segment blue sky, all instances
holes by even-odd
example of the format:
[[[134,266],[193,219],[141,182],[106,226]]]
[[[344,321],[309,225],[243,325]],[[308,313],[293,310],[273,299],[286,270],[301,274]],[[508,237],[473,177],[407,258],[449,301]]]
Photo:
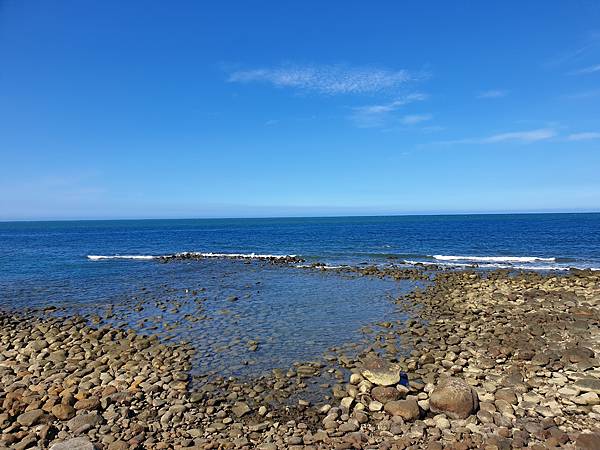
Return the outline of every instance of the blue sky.
[[[78,0],[53,2],[0,0],[0,220],[20,219],[260,216],[600,210],[600,3],[595,1],[411,2],[306,1],[298,2],[235,2]]]

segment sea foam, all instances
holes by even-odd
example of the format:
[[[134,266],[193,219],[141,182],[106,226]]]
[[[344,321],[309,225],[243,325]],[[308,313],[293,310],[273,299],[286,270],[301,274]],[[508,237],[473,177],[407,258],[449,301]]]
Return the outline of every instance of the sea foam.
[[[556,258],[550,258],[527,256],[463,256],[441,255],[433,255],[433,259],[444,261],[468,261],[481,262],[514,263],[512,262],[521,263],[544,262],[555,262]]]

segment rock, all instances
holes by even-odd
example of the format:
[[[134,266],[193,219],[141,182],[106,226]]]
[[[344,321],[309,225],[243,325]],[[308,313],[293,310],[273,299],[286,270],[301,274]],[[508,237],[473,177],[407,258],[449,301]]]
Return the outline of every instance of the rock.
[[[398,364],[391,363],[381,358],[374,357],[366,360],[364,364],[361,372],[364,378],[376,385],[383,386],[389,386],[397,384],[400,382],[400,373],[401,369]]]
[[[375,400],[380,402],[384,404],[389,401],[393,401],[398,400],[405,396],[405,392],[401,392],[394,387],[382,386],[375,386],[371,391],[371,395]]]
[[[415,399],[408,399],[406,400],[389,401],[385,404],[384,409],[387,413],[393,416],[397,416],[401,417],[405,420],[408,421],[416,419],[420,416],[420,412],[419,407]]]
[[[96,446],[86,437],[78,437],[54,444],[50,446],[49,450],[96,450]]]
[[[89,397],[91,398],[83,399],[78,401],[74,404],[74,408],[77,410],[85,410],[90,411],[98,409],[100,405],[100,400],[96,397]]]
[[[368,406],[369,411],[373,412],[382,410],[383,409],[383,405],[381,402],[377,401],[371,401]]]
[[[600,433],[596,432],[597,433],[583,433],[578,436],[576,440],[576,445],[577,449],[584,450],[600,450]]]
[[[85,432],[99,424],[102,420],[100,415],[96,412],[92,413],[77,415],[68,421],[67,424],[68,428],[75,434],[80,434]]]
[[[231,409],[232,411],[238,418],[243,416],[251,411],[251,409],[246,402],[236,402],[232,408]]]
[[[17,422],[21,425],[25,427],[29,427],[40,423],[45,420],[46,416],[45,412],[40,409],[36,409],[29,411],[25,412],[17,417]]]
[[[62,420],[68,420],[75,416],[76,410],[71,406],[67,404],[57,404],[52,408],[51,412],[57,419]]]
[[[574,383],[575,387],[579,388],[582,392],[595,392],[596,394],[600,394],[600,379],[594,378],[583,378],[578,380]]]
[[[503,400],[510,404],[515,405],[517,404],[518,400],[516,395],[512,389],[508,388],[498,389],[494,394],[495,398],[498,400]]]
[[[442,413],[453,419],[464,419],[477,410],[478,404],[478,398],[476,392],[462,379],[450,377],[442,380],[431,393],[429,402],[431,411],[435,413]]]

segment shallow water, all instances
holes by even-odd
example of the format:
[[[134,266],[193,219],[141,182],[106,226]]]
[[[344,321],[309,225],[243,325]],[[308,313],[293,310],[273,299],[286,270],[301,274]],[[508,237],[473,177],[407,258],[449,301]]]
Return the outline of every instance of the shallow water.
[[[108,324],[132,329],[147,334],[156,334],[169,341],[191,343],[197,349],[194,370],[197,374],[241,375],[258,375],[276,368],[289,368],[294,362],[320,359],[329,348],[359,341],[362,337],[360,330],[363,326],[384,320],[400,320],[404,317],[397,311],[393,300],[412,289],[416,284],[407,280],[401,282],[315,270],[308,270],[254,261],[250,262],[225,260],[179,261],[163,264],[157,262],[143,263],[120,260],[103,261],[107,273],[119,280],[120,291],[113,285],[109,296],[97,297],[98,292],[83,285],[71,293],[72,287],[62,286],[60,282],[47,286],[45,290],[30,290],[28,304],[37,307],[52,306],[67,307],[58,314],[80,314],[100,320],[100,324]],[[136,276],[132,277],[131,264],[137,264]]]

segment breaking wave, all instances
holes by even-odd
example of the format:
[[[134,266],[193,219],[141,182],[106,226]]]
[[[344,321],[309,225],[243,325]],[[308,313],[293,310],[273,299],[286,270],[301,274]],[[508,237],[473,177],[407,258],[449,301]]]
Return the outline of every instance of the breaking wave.
[[[442,261],[462,261],[485,262],[508,263],[522,263],[545,262],[556,262],[556,258],[550,258],[527,256],[462,256],[440,255],[433,255],[434,259]]]
[[[87,258],[93,261],[121,259],[141,260],[164,259],[191,259],[195,258],[202,259],[240,259],[273,260],[278,260],[287,261],[299,258],[295,255],[273,255],[269,254],[243,253],[225,253],[203,252],[180,252],[178,253],[160,255],[87,255]]]

